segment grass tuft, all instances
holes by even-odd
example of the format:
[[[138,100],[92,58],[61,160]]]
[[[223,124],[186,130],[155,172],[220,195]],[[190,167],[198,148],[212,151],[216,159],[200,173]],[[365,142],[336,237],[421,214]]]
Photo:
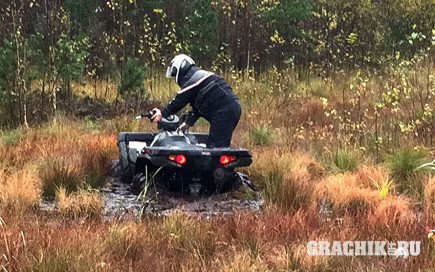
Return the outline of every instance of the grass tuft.
[[[321,171],[318,164],[309,157],[305,155],[299,154],[284,153],[279,157],[270,157],[270,154],[266,153],[259,160],[258,168],[253,175],[253,180],[260,186],[265,202],[265,206],[270,210],[279,211],[285,213],[292,213],[304,208],[308,207],[312,199],[312,182],[317,178],[321,176]]]
[[[327,166],[334,174],[349,172],[353,172],[357,170],[360,158],[360,157],[357,151],[346,149],[338,149],[335,153],[329,154],[326,158]]]
[[[50,249],[45,252],[41,252],[38,256],[33,257],[29,263],[21,270],[27,272],[46,272],[69,271],[96,271],[93,264],[92,256],[84,254],[79,250],[75,248],[63,248],[61,249]]]
[[[7,146],[13,146],[17,144],[19,142],[21,133],[22,132],[18,129],[14,129],[16,130],[10,130],[2,131],[1,134],[1,141]]]
[[[15,172],[15,170],[8,174],[5,169],[0,169],[0,204],[10,210],[23,212],[30,208],[34,208],[38,206],[40,201],[40,186],[41,182],[38,176],[37,170],[34,168],[20,170]]]
[[[100,250],[103,254],[110,254],[111,258],[115,260],[120,261],[127,260],[133,262],[139,261],[141,256],[144,251],[151,250],[146,248],[146,240],[143,234],[147,230],[142,229],[139,225],[131,223],[124,223],[120,224],[114,223],[110,228],[103,241],[99,242]]]
[[[268,145],[271,142],[273,134],[271,129],[265,126],[253,126],[250,130],[250,138],[253,145],[264,146]]]
[[[411,209],[412,205],[412,201],[408,198],[401,196],[390,196],[379,204],[374,212],[373,216],[368,218],[373,221],[375,225],[381,224],[388,225],[404,225],[412,221],[414,217]]]
[[[375,208],[377,204],[381,201],[381,195],[376,191],[365,187],[360,184],[357,175],[349,173],[340,174],[327,177],[317,184],[316,184],[314,193],[319,202],[324,201],[331,206],[332,212],[338,215],[349,214],[353,215],[365,213]]]
[[[423,193],[423,185],[425,177],[425,169],[419,167],[427,161],[427,152],[421,149],[414,148],[408,147],[397,149],[388,159],[388,164],[390,168],[392,177],[395,182],[396,182],[399,193],[407,193],[418,196],[421,200]]]
[[[217,247],[215,240],[218,238],[207,225],[202,223],[196,219],[184,215],[180,213],[175,213],[167,216],[163,222],[163,230],[169,238],[170,247],[175,248],[173,249],[183,248],[187,249],[187,253],[194,254],[196,259],[204,262],[212,259]]]
[[[56,197],[58,204],[59,209],[62,214],[67,217],[73,218],[73,219],[86,217],[87,218],[95,219],[101,217],[101,213],[102,205],[99,194],[98,192],[91,192],[84,190],[80,190],[76,192],[69,195],[64,187],[60,187],[56,192]]]
[[[258,259],[252,256],[249,251],[245,250],[246,251],[237,252],[236,254],[232,255],[229,261],[222,261],[219,265],[222,269],[222,271],[246,272],[253,271],[268,271],[267,266]]]
[[[65,189],[67,194],[71,193],[76,191],[83,186],[83,177],[82,172],[83,170],[81,165],[77,162],[78,158],[70,157],[62,157],[58,158],[49,158],[41,167],[40,171],[40,175],[42,182],[42,195],[46,198],[50,200],[55,200],[56,191],[61,187]]]
[[[424,190],[424,194],[423,205],[425,215],[430,218],[434,218],[435,216],[435,177],[429,177],[425,184]]]

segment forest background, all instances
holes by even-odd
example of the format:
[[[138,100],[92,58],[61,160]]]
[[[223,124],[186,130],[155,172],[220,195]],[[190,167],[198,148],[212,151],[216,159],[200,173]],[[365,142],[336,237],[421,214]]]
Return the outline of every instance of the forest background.
[[[0,267],[5,271],[377,271],[433,271],[435,257],[435,153],[435,0],[189,0],[140,1],[136,0],[0,0],[0,238]],[[178,53],[190,54],[198,66],[223,75],[242,102],[242,115],[231,144],[249,149],[253,156],[253,165],[241,170],[250,176],[258,191],[241,191],[217,196],[229,199],[262,201],[262,212],[233,210],[229,215],[194,217],[179,212],[165,216],[147,215],[125,219],[103,216],[106,200],[100,190],[107,187],[118,155],[116,136],[121,131],[157,131],[154,125],[134,118],[139,113],[167,103],[178,89],[173,80],[164,78],[167,63]],[[420,256],[407,258],[338,256],[310,257],[305,251],[309,240],[343,240],[422,241]],[[191,130],[207,132],[209,124],[200,118]],[[42,203],[49,202],[57,207],[52,212],[41,209]]]

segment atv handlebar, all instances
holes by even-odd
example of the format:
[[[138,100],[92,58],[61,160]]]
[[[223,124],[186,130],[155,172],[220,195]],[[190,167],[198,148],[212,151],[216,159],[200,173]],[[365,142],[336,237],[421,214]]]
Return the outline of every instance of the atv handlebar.
[[[174,115],[171,115],[165,118],[161,118],[157,123],[157,127],[158,129],[162,129],[164,131],[176,131],[179,126],[179,120],[178,116]],[[150,121],[154,121],[150,118],[156,113],[154,111],[151,111],[144,113],[136,117],[136,119],[148,118]]]
[[[151,118],[154,114],[156,112],[152,111],[151,111],[144,113],[136,117],[136,119],[147,118],[151,120]],[[165,118],[166,120],[171,122],[175,120],[175,115],[171,115]]]
[[[149,112],[144,113],[136,117],[136,119],[146,118],[150,119],[154,113],[153,111],[149,111]]]

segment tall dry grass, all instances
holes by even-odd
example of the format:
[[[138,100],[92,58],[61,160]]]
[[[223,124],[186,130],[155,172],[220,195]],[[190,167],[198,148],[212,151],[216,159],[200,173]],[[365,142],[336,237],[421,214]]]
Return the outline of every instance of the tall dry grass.
[[[0,141],[0,156],[2,160],[0,168],[0,216],[8,219],[0,234],[0,253],[6,252],[7,259],[0,259],[0,263],[8,271],[327,271],[430,270],[433,265],[434,247],[422,225],[435,226],[435,217],[428,216],[433,212],[434,180],[424,175],[422,211],[415,195],[404,196],[399,186],[408,181],[406,177],[415,167],[403,174],[402,167],[392,168],[383,158],[404,143],[411,145],[427,141],[427,126],[422,119],[414,130],[402,131],[396,127],[398,122],[410,123],[413,110],[408,97],[401,97],[404,106],[395,113],[390,103],[378,111],[383,117],[376,120],[373,103],[384,100],[385,83],[369,77],[366,86],[358,85],[358,92],[349,89],[350,81],[344,77],[326,81],[316,78],[309,83],[273,70],[266,76],[244,79],[238,74],[225,75],[242,101],[243,113],[240,123],[234,134],[233,145],[249,148],[253,155],[253,165],[245,170],[260,189],[259,193],[265,200],[263,213],[242,213],[210,219],[194,218],[181,214],[173,214],[164,217],[152,216],[144,217],[141,222],[118,220],[107,222],[100,220],[101,203],[97,193],[89,188],[98,188],[109,170],[107,162],[117,157],[116,134],[120,131],[156,131],[154,125],[147,122],[134,120],[133,116],[121,116],[112,120],[82,121],[61,117],[38,128],[21,129],[9,134]],[[386,258],[312,257],[306,254],[306,243],[310,240],[423,240],[421,257],[399,260]],[[150,91],[153,97],[166,102],[176,93],[176,86],[171,82],[161,81]],[[41,196],[55,198],[61,211],[57,214],[40,213],[36,208]],[[96,96],[107,94],[107,99],[114,99],[116,90],[113,84],[102,85]],[[415,161],[410,154],[402,154],[396,161],[409,165],[408,161]],[[193,130],[207,131],[208,124],[199,122]],[[389,82],[400,87],[401,77],[393,75]],[[328,161],[321,161],[336,150],[345,150]],[[321,207],[327,211],[327,221],[321,213]],[[328,162],[338,167],[329,172]],[[406,82],[410,88],[418,86],[412,82]],[[90,88],[86,92],[93,95],[95,89]],[[11,206],[18,210],[7,211]]]
[[[424,193],[423,204],[424,213],[427,217],[432,218],[435,216],[435,176],[428,178],[425,183],[424,189]]]
[[[301,209],[307,208],[312,202],[312,190],[317,179],[323,175],[323,169],[321,165],[308,155],[300,153],[294,153],[284,150],[263,150],[257,153],[257,156],[254,155],[254,162],[250,172],[250,177],[262,190],[262,194],[265,200],[265,207],[271,211],[284,212],[295,212]]]
[[[58,204],[59,210],[64,217],[70,217],[74,219],[81,218],[97,219],[101,218],[102,214],[102,205],[99,193],[95,191],[94,192],[81,189],[69,195],[64,187],[59,187],[56,192],[56,199]]]
[[[333,175],[327,177],[317,184],[316,184],[314,193],[319,203],[324,203],[331,206],[332,212],[339,216],[346,214],[350,214],[358,216],[374,209],[381,201],[381,196],[379,192],[369,188],[365,188],[360,182],[357,175],[350,173],[343,174]]]
[[[25,169],[18,170],[18,169],[5,168],[0,165],[0,204],[2,208],[14,212],[25,212],[31,209],[39,208],[41,182],[36,167],[29,167]]]
[[[341,224],[333,221],[319,223],[315,218],[315,214],[301,211],[292,215],[273,214],[267,215],[243,213],[230,216],[206,220],[177,214],[166,217],[146,217],[141,222],[123,221],[116,221],[109,223],[90,221],[79,223],[70,221],[66,224],[31,215],[32,221],[24,221],[18,218],[10,218],[7,222],[6,239],[13,250],[14,263],[10,271],[96,271],[196,271],[290,271],[294,270],[309,271],[376,271],[375,267],[382,266],[397,270],[407,267],[414,270],[431,268],[432,262],[433,246],[424,229],[415,229],[415,222],[413,218],[405,219],[403,205],[393,201],[386,209],[381,205],[378,214],[395,214],[395,220],[368,222],[357,225],[352,217],[344,218]],[[404,259],[399,262],[389,258],[312,257],[307,255],[306,245],[309,240],[396,240],[423,240],[421,256]],[[21,231],[25,237],[26,247],[22,243]],[[0,243],[0,250],[4,250],[4,243]],[[384,224],[388,224],[388,228],[383,228]]]
[[[80,196],[86,199],[85,195],[81,192],[89,188],[99,188],[104,182],[105,177],[110,169],[110,161],[117,157],[116,139],[114,134],[109,134],[102,132],[96,134],[93,130],[88,129],[83,122],[71,120],[63,117],[58,118],[38,128],[26,129],[21,130],[20,141],[13,145],[0,143],[0,155],[2,159],[0,166],[0,202],[3,208],[15,210],[27,210],[31,208],[38,208],[41,197],[53,200],[57,191],[62,187],[65,191],[65,201],[79,197],[75,194],[69,198],[69,194],[78,191]],[[90,216],[97,208],[91,200],[88,208],[84,207],[85,203],[81,204],[79,210],[89,211]],[[78,212],[73,210],[73,214]]]

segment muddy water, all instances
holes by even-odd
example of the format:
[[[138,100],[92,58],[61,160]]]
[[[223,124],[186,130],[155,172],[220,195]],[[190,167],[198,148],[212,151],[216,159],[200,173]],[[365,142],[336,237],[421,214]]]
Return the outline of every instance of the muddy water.
[[[149,189],[146,198],[141,198],[131,193],[129,185],[122,183],[120,179],[120,170],[118,160],[113,160],[111,164],[112,166],[111,176],[107,178],[105,186],[100,189],[103,206],[103,214],[106,219],[119,218],[136,217],[140,214],[167,215],[171,213],[180,212],[188,215],[208,218],[213,217],[232,214],[238,211],[248,211],[261,212],[263,200],[243,199],[233,197],[234,193],[220,194],[209,196],[194,197],[182,194]]]

